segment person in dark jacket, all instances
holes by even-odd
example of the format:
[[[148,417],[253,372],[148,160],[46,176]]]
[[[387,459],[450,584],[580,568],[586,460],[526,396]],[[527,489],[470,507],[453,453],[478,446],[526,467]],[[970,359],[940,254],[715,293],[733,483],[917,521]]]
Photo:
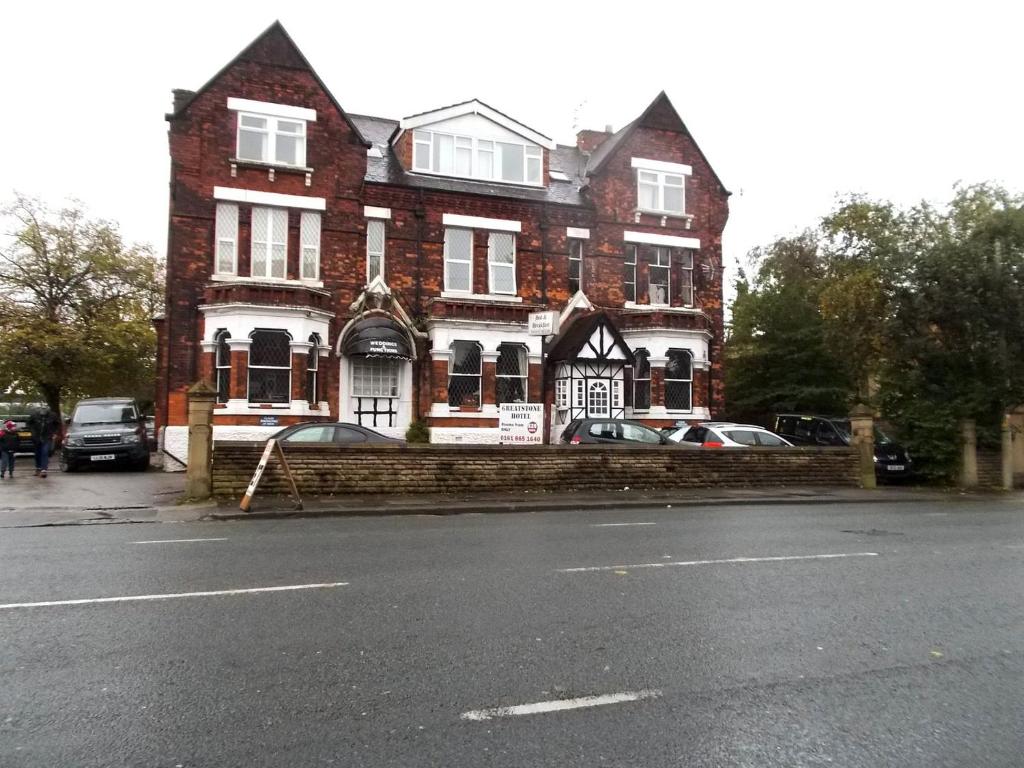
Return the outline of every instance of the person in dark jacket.
[[[6,474],[9,478],[13,480],[15,461],[15,453],[19,444],[19,437],[16,423],[12,420],[7,420],[0,428],[0,479],[4,478]]]
[[[31,431],[35,452],[35,474],[43,478],[47,477],[49,459],[53,449],[54,439],[60,429],[59,417],[49,407],[44,405],[32,413],[28,421],[28,426]]]

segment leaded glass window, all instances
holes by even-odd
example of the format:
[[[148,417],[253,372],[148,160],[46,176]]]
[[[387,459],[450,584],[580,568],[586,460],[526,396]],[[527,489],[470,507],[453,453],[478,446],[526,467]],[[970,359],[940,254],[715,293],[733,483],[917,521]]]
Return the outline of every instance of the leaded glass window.
[[[668,358],[665,369],[665,407],[669,410],[692,411],[692,353],[686,350],[673,349],[668,351]]]
[[[377,277],[383,274],[384,264],[385,236],[385,221],[378,219],[372,219],[367,222],[367,283],[372,282]]]
[[[478,343],[469,341],[455,341],[451,346],[448,383],[448,403],[451,408],[467,408],[478,409],[481,404],[482,349]]]
[[[300,222],[301,278],[305,280],[317,280],[319,276],[321,232],[321,214],[312,212],[302,212]]]
[[[252,403],[290,403],[291,368],[290,337],[287,332],[280,330],[256,330],[251,335],[252,342],[249,351],[248,382],[248,400]]]
[[[312,405],[319,403],[318,378],[319,349],[321,342],[319,335],[314,333],[310,335],[308,340],[311,346],[307,354],[305,392],[307,402]]]
[[[466,229],[446,228],[445,233],[444,253],[445,265],[445,290],[452,291],[471,292],[472,285],[473,230]]]
[[[496,368],[496,400],[497,404],[506,403],[526,403],[527,389],[528,363],[527,349],[522,345],[516,344],[501,344],[498,348],[499,353]]]

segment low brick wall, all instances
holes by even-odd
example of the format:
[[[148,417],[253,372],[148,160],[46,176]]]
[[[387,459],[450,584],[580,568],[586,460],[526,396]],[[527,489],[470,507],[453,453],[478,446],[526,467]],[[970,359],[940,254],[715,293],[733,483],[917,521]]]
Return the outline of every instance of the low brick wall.
[[[439,493],[590,490],[643,489],[683,489],[713,487],[853,486],[857,484],[856,456],[852,450],[841,448],[690,450],[670,447],[540,446],[531,447],[491,446],[386,445],[373,447],[297,446],[286,449],[287,460],[303,496],[381,493]],[[217,442],[214,451],[213,494],[219,497],[240,497],[244,493],[263,451],[262,444]],[[256,494],[287,494],[287,482],[276,458],[270,461]]]

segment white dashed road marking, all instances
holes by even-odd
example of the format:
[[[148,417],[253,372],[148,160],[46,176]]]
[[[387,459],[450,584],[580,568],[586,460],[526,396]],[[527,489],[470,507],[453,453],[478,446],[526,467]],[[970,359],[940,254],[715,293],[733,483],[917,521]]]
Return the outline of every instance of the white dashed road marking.
[[[153,544],[176,543],[210,542],[221,541],[225,541],[229,540],[225,537],[223,538],[201,538],[185,539],[163,540],[147,540],[130,542],[133,544]]]
[[[629,702],[661,697],[661,690],[641,690],[637,691],[540,702],[521,705],[469,711],[460,715],[463,720],[484,721],[499,717],[519,716],[577,709]]]
[[[726,564],[759,563],[850,558],[879,556],[874,552],[861,552],[859,553],[847,553],[762,557],[745,557],[725,559],[715,559],[688,561],[662,562],[622,565],[601,566],[566,568],[558,569],[558,572],[567,573],[624,570],[633,569]]]
[[[614,523],[592,524],[592,527],[619,527],[642,526],[652,526],[658,524],[654,522],[631,522],[629,523]]]
[[[110,597],[18,603],[0,604],[1,609],[67,606],[142,601],[164,600],[182,598],[253,594],[329,588],[347,586],[348,582],[327,583],[239,589],[144,595]]]

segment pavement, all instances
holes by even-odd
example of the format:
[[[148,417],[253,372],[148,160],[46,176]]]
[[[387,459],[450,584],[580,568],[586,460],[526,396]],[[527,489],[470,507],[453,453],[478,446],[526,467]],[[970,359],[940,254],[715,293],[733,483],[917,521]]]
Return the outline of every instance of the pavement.
[[[1016,501],[1000,497],[970,501],[845,502],[596,509],[550,512],[185,522],[163,525],[97,525],[3,530],[0,547],[0,765],[11,768],[120,766],[189,767],[317,766],[380,767],[819,766],[942,768],[1019,768],[1024,748],[1024,511]]]

